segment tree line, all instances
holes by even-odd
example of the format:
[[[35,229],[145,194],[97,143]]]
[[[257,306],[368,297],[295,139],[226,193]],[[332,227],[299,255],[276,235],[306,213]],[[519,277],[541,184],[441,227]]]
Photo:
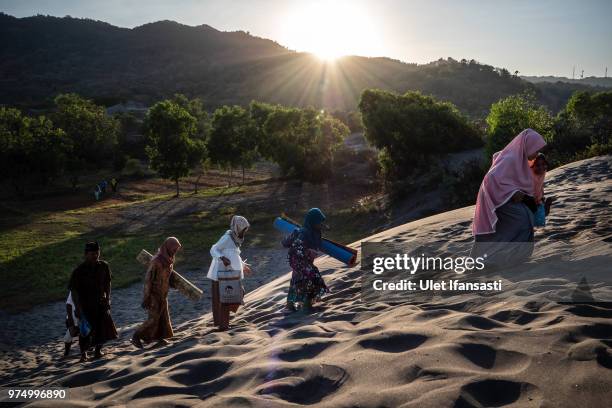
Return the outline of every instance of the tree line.
[[[117,120],[107,115],[104,108],[74,94],[62,94],[55,97],[55,110],[48,115],[29,116],[14,108],[0,107],[0,167],[5,181],[11,184],[18,195],[23,195],[27,185],[44,186],[61,175],[67,174],[73,186],[77,185],[80,177],[85,171],[100,166],[106,166],[108,160],[111,160],[117,144],[119,125]]]
[[[158,102],[149,108],[141,124],[128,115],[109,115],[103,107],[76,94],[59,94],[54,101],[54,109],[45,114],[29,116],[12,107],[0,107],[0,169],[17,194],[23,195],[27,186],[42,186],[65,175],[76,189],[81,175],[102,168],[122,168],[128,156],[146,158],[158,175],[174,182],[179,195],[179,180],[213,165],[226,169],[231,179],[234,170],[245,170],[262,158],[276,163],[284,175],[312,182],[320,182],[332,177],[334,158],[344,139],[351,131],[364,130],[367,141],[377,148],[380,172],[390,184],[403,189],[401,182],[417,174],[434,174],[440,157],[449,153],[484,146],[486,160],[465,171],[452,186],[472,190],[464,186],[480,184],[477,180],[488,167],[492,153],[499,150],[524,128],[531,127],[547,139],[550,162],[555,166],[579,159],[611,152],[612,114],[612,92],[576,92],[558,114],[554,116],[529,93],[510,96],[493,103],[484,123],[471,120],[450,103],[413,91],[402,94],[368,88],[361,95],[358,112],[332,114],[313,108],[296,108],[253,101],[247,106],[223,106],[211,112],[206,111],[201,100],[178,95]],[[144,133],[144,145],[131,145],[125,138],[130,129]]]
[[[359,106],[367,140],[379,149],[380,167],[388,179],[400,179],[420,169],[427,169],[437,166],[435,158],[448,153],[484,146],[487,167],[493,154],[501,149],[525,128],[532,128],[541,133],[548,143],[547,151],[555,167],[578,159],[611,152],[612,118],[612,91],[595,93],[579,91],[573,94],[563,109],[555,116],[544,106],[537,103],[536,98],[532,93],[523,93],[506,97],[492,104],[484,124],[470,120],[450,102],[443,102],[415,91],[410,91],[402,95],[382,90],[365,90],[362,94]]]
[[[145,136],[145,144],[142,148],[151,168],[160,176],[174,182],[179,195],[179,180],[191,174],[197,169],[215,165],[228,170],[230,178],[234,169],[241,169],[244,182],[244,172],[260,158],[276,162],[284,175],[318,183],[331,176],[334,153],[351,130],[341,120],[322,110],[294,108],[253,101],[248,107],[234,106],[223,106],[210,113],[205,110],[201,100],[177,95],[152,105],[146,114],[141,129]],[[103,107],[76,94],[61,94],[56,97],[54,109],[46,115],[29,116],[14,108],[0,107],[0,167],[17,194],[24,195],[26,186],[44,186],[61,176],[67,176],[75,189],[82,174],[101,168],[120,167],[126,164],[126,152],[143,155],[130,149],[125,138],[126,128],[137,126],[128,115],[108,115]]]
[[[472,204],[484,175],[490,166],[492,155],[500,150],[525,128],[531,128],[539,132],[547,142],[546,154],[552,168],[574,161],[590,157],[612,153],[612,91],[593,93],[576,91],[557,115],[553,115],[546,107],[538,103],[535,95],[529,92],[505,97],[492,104],[484,122],[472,121],[458,111],[452,103],[440,101],[413,91],[401,95],[381,90],[366,90],[362,94],[359,106],[367,140],[379,149],[378,157],[379,165],[389,191],[393,195],[402,195],[418,186],[443,187],[445,198],[452,208]],[[447,154],[480,146],[484,147],[484,155],[481,160],[474,160],[464,163],[460,171],[446,169],[439,160]]]
[[[278,164],[283,174],[308,181],[319,182],[329,178],[332,172],[333,155],[350,131],[344,123],[327,113],[313,108],[300,109],[268,104],[254,101],[246,108],[237,105],[218,108],[209,116],[198,99],[190,100],[180,94],[171,99],[158,102],[150,109],[145,119],[145,133],[149,141],[146,150],[152,167],[160,176],[174,181],[179,195],[178,180],[188,175],[197,166],[217,165],[228,170],[231,182],[233,169],[241,169],[243,182],[245,169],[251,167],[259,159],[266,159]]]
[[[544,137],[548,144],[546,151],[550,163],[555,167],[574,161],[590,157],[612,153],[612,91],[593,93],[578,91],[573,94],[560,112],[556,115],[552,115],[548,109],[538,104],[532,94],[523,94],[507,97],[493,104],[486,120],[488,127],[486,146],[486,152],[487,158],[505,146],[517,133],[526,128],[531,128],[537,131]]]

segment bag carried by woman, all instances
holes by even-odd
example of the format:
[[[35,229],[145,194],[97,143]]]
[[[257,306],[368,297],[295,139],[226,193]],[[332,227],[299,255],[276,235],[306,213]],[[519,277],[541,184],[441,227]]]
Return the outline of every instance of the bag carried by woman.
[[[240,275],[240,271],[236,270],[220,270],[217,272],[219,289],[219,301],[224,305],[241,305],[243,302],[243,293]]]
[[[237,215],[232,217],[230,224],[230,229],[226,231],[219,241],[212,246],[210,250],[212,261],[208,271],[207,277],[212,280],[212,308],[214,325],[218,326],[220,330],[227,330],[229,326],[230,311],[236,312],[242,302],[243,292],[241,281],[244,277],[244,273],[251,273],[250,267],[242,260],[240,248],[244,240],[245,235],[250,225],[246,218]]]

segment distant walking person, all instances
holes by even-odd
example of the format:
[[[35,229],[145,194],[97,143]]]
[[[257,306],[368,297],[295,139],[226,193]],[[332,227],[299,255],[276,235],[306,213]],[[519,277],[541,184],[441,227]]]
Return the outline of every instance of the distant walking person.
[[[230,227],[215,244],[211,247],[210,252],[212,259],[207,276],[212,282],[212,300],[213,324],[223,331],[229,329],[230,311],[236,313],[240,304],[227,304],[223,303],[221,298],[219,276],[226,273],[236,272],[240,280],[240,284],[238,290],[242,291],[241,279],[244,279],[244,273],[252,273],[249,265],[244,262],[240,256],[241,252],[240,248],[244,240],[245,235],[250,225],[246,218],[238,215],[236,215],[231,218]]]
[[[118,180],[114,177],[113,177],[110,182],[111,188],[113,193],[117,192]]]
[[[307,213],[302,227],[293,231],[289,236],[284,239],[282,243],[284,247],[289,248],[288,255],[289,263],[293,271],[287,299],[287,308],[293,311],[296,311],[296,304],[301,303],[305,310],[309,310],[313,304],[328,290],[326,285],[318,269],[314,264],[314,260],[317,255],[317,251],[320,250],[322,241],[321,230],[325,217],[321,210],[317,208],[312,208]]]
[[[148,342],[157,341],[159,345],[167,344],[166,339],[173,337],[173,330],[170,318],[167,296],[171,285],[171,276],[176,254],[182,247],[178,239],[174,237],[168,237],[160,247],[157,253],[151,261],[145,279],[142,307],[148,311],[148,318],[141,326],[137,328],[131,340],[134,345],[139,348],[143,348],[142,341]]]
[[[98,242],[88,242],[85,247],[85,260],[73,271],[69,286],[75,307],[75,317],[79,319],[80,332],[79,341],[82,362],[87,360],[87,351],[90,347],[95,346],[95,359],[103,356],[101,349],[103,344],[108,341],[117,338],[117,332],[110,312],[111,308],[111,281],[112,277],[109,265],[104,261],[100,259],[100,248]],[[82,330],[85,326],[89,330]]]
[[[94,196],[96,201],[98,201],[101,199],[102,195],[102,191],[99,184],[95,186],[94,191]]]

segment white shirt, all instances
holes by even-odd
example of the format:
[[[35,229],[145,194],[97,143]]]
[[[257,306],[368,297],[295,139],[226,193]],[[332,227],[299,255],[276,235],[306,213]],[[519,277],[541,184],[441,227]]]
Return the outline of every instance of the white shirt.
[[[208,271],[207,278],[214,280],[218,280],[218,276],[217,272],[220,270],[240,270],[240,279],[244,279],[243,267],[244,263],[240,256],[241,250],[235,243],[231,237],[229,230],[211,247],[210,252],[212,261]],[[230,260],[231,264],[226,267],[220,259],[223,255]]]
[[[75,313],[75,306],[72,297],[71,292],[70,290],[68,297],[66,301],[66,304],[68,304],[72,306],[72,315],[75,325],[78,325],[79,321],[76,316]]]

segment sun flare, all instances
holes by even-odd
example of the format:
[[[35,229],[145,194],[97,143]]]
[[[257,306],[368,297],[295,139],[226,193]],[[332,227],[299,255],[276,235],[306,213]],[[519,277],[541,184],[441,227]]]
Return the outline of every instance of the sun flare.
[[[368,16],[367,11],[353,3],[345,2],[317,1],[291,10],[284,20],[284,41],[289,48],[299,51],[309,52],[325,60],[332,60],[347,55],[359,55],[370,56],[377,55],[376,49],[378,44],[372,19]]]

